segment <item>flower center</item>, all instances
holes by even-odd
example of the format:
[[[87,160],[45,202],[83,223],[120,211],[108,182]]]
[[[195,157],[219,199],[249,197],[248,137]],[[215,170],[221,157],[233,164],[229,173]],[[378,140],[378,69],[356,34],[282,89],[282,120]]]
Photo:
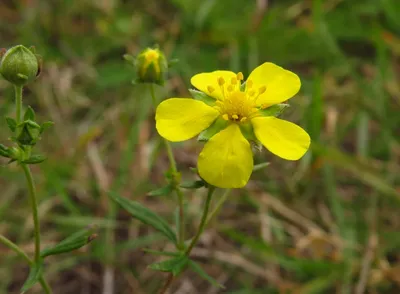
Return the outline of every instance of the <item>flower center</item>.
[[[239,72],[236,77],[232,78],[229,84],[220,76],[217,81],[222,92],[223,98],[222,100],[218,100],[215,107],[221,114],[221,115],[225,120],[229,120],[235,122],[240,122],[242,123],[256,116],[259,108],[256,103],[258,96],[262,94],[266,91],[266,87],[263,86],[256,90],[253,89],[253,84],[251,80],[247,80],[246,84],[246,88],[245,92],[240,89],[243,78],[243,74]],[[208,90],[211,94],[215,89],[212,86],[208,86]]]

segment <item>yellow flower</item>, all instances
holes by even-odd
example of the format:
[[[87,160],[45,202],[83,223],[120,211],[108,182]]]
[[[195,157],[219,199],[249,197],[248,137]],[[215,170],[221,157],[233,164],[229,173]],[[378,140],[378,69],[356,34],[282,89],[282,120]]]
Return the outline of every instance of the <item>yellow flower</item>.
[[[205,102],[189,98],[171,98],[164,101],[156,108],[156,127],[160,135],[168,140],[175,142],[187,140],[192,138],[210,127],[214,122],[221,121],[225,122],[224,128],[212,136],[205,145],[198,158],[198,172],[205,181],[215,186],[223,188],[240,188],[247,184],[253,169],[253,156],[249,139],[245,131],[250,129],[255,138],[260,142],[271,152],[284,159],[291,160],[296,160],[302,157],[308,149],[310,144],[310,137],[302,128],[290,122],[276,118],[266,111],[270,106],[281,103],[291,98],[299,91],[301,84],[299,76],[272,63],[264,63],[252,71],[245,84],[243,84],[243,74],[226,71],[218,71],[197,74],[191,78],[192,85],[214,99]]]

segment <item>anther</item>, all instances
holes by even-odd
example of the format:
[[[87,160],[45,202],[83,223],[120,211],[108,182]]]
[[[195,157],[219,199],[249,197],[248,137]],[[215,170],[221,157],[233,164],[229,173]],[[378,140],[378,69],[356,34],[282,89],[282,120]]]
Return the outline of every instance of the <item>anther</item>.
[[[228,121],[229,119],[229,118],[228,114],[223,114],[222,117],[223,119]]]
[[[232,85],[236,85],[237,83],[237,79],[235,78],[231,78],[231,83]]]
[[[221,77],[220,78],[219,76],[218,81],[219,86],[223,86],[225,84],[225,80]]]
[[[263,94],[266,90],[266,86],[263,86],[259,88],[259,95]]]
[[[240,120],[240,122],[245,122],[247,119],[247,117],[242,117]]]
[[[233,113],[232,117],[235,121],[236,120],[240,117],[238,115],[234,114]]]
[[[243,72],[241,72],[237,73],[237,77],[236,75],[237,80],[241,81],[242,79],[243,81],[244,77],[242,73]]]
[[[228,92],[232,92],[233,90],[233,86],[231,85],[230,84],[227,88]]]
[[[208,86],[207,89],[210,94],[216,90],[211,86]]]
[[[251,80],[247,80],[246,83],[246,89],[248,89],[252,87],[253,85],[253,81]]]

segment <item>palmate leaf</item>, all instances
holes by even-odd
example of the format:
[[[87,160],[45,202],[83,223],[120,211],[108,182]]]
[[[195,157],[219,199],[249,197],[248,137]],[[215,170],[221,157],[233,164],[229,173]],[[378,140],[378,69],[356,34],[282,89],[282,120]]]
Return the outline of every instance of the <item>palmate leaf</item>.
[[[175,233],[167,222],[167,221],[151,210],[147,208],[138,202],[134,201],[121,197],[114,192],[110,192],[109,195],[112,199],[128,212],[130,213],[132,217],[137,219],[146,224],[151,226],[155,229],[162,233],[170,240],[175,244],[177,244],[177,238]]]

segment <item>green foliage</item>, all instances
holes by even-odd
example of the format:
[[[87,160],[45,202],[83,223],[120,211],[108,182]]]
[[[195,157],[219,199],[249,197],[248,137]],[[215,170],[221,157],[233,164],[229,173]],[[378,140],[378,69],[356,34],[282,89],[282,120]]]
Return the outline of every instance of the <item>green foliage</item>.
[[[43,270],[43,262],[38,262],[40,263],[35,263],[31,266],[30,271],[28,277],[23,285],[21,289],[21,292],[24,293],[31,288],[38,282],[41,277]]]
[[[360,280],[360,267],[373,247],[374,257],[370,264],[371,272],[381,274],[382,280],[363,292],[399,293],[395,280],[399,242],[398,225],[400,169],[398,164],[400,112],[399,67],[400,50],[398,0],[287,1],[269,1],[266,11],[256,4],[264,1],[196,0],[151,1],[21,1],[15,6],[9,1],[0,1],[0,31],[4,48],[21,43],[34,45],[45,60],[42,76],[24,89],[24,103],[35,109],[37,123],[52,119],[56,126],[43,136],[42,131],[53,123],[38,124],[43,138],[31,154],[44,154],[49,158],[38,166],[33,166],[39,198],[44,247],[64,238],[84,225],[95,223],[102,229],[113,228],[116,246],[106,247],[107,234],[102,233],[87,254],[55,255],[46,264],[46,276],[54,288],[54,293],[65,291],[66,282],[74,293],[86,287],[92,292],[100,291],[106,275],[114,270],[115,293],[132,292],[155,293],[162,282],[159,273],[143,273],[149,263],[157,261],[155,257],[141,251],[142,246],[163,252],[165,240],[176,239],[174,230],[165,220],[174,210],[175,193],[167,193],[164,174],[168,161],[162,142],[156,135],[151,98],[144,85],[130,85],[136,71],[121,57],[128,53],[137,56],[142,49],[158,43],[168,57],[180,58],[170,69],[165,89],[155,89],[158,101],[170,97],[189,97],[190,77],[196,73],[224,69],[242,71],[246,79],[253,68],[262,62],[271,61],[297,73],[302,83],[300,93],[285,103],[291,105],[279,116],[303,126],[312,136],[312,150],[299,162],[287,162],[274,157],[265,149],[255,153],[255,162],[269,162],[268,169],[260,165],[246,190],[232,191],[219,213],[209,224],[201,243],[186,266],[199,275],[184,276],[201,289],[209,287],[201,278],[204,272],[227,288],[217,293],[277,293],[286,287],[297,293],[353,293]],[[5,221],[1,233],[16,240],[25,248],[31,248],[30,204],[23,189],[25,181],[15,165],[6,166],[7,162],[20,158],[22,150],[7,139],[16,135],[17,123],[11,118],[0,129],[0,177],[0,219]],[[194,179],[196,159],[202,145],[193,141],[173,144],[185,194],[187,242],[198,226],[203,190],[188,189],[202,184]],[[314,226],[343,242],[339,251],[340,261],[316,260],[299,252],[298,245]],[[151,207],[173,232],[161,226],[154,233],[145,222],[128,220],[123,209],[113,210],[113,201],[105,193],[115,188],[120,195],[127,195],[139,203],[135,208]],[[26,271],[10,270],[27,267],[25,263],[2,247],[0,266],[0,293],[18,292]],[[1,88],[0,119],[14,115],[13,88],[2,79]],[[161,187],[163,197],[146,197],[153,187]],[[193,268],[193,260],[200,260],[203,269],[201,273]],[[380,242],[370,248],[369,236],[376,236]],[[211,97],[196,97],[210,104],[216,102]],[[80,273],[89,270],[96,283]],[[223,192],[217,191],[212,204],[216,204]],[[181,280],[176,280],[172,291],[179,288]],[[114,261],[109,263],[108,254],[114,255]],[[115,215],[115,220],[108,220],[109,213]],[[269,279],[270,271],[277,279]],[[381,272],[382,263],[387,269]]]
[[[94,240],[97,236],[94,229],[90,228],[88,229],[84,229],[73,234],[52,247],[47,248],[41,251],[41,257],[44,258],[51,255],[55,255],[70,252],[74,250],[78,249],[88,244]]]
[[[179,275],[187,266],[189,262],[189,258],[185,255],[180,255],[164,261],[156,263],[154,263],[149,266],[151,269],[166,272],[170,272],[175,276]]]
[[[159,215],[137,202],[121,197],[115,193],[111,192],[110,191],[109,195],[111,199],[117,203],[124,209],[133,217],[150,226],[162,233],[171,241],[175,244],[177,243],[176,233],[171,229],[170,225],[162,218]]]

